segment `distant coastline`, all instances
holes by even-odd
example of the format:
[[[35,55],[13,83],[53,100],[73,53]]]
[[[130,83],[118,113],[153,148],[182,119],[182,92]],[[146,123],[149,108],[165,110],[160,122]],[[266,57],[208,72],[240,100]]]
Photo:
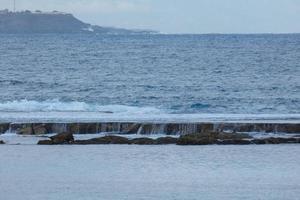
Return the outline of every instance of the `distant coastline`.
[[[83,22],[75,17],[71,14],[57,11],[47,12],[43,12],[39,10],[33,11],[25,10],[27,11],[13,12],[6,9],[4,10],[0,10],[0,33],[16,34],[21,33],[38,33],[42,34],[47,33],[83,33],[106,34],[156,34],[156,31],[148,30],[134,30],[119,28],[98,26]]]

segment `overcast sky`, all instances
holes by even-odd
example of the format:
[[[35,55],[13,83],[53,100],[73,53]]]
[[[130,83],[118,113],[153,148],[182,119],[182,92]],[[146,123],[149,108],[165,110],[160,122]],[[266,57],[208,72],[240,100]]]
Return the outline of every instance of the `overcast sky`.
[[[86,22],[98,25],[107,26],[112,26],[128,28],[155,29],[165,33],[296,33],[300,33],[300,0],[16,0],[17,4],[17,10],[35,10],[37,9],[47,11],[55,10],[73,13],[77,17]],[[13,0],[0,0],[0,9],[8,8],[12,10]]]

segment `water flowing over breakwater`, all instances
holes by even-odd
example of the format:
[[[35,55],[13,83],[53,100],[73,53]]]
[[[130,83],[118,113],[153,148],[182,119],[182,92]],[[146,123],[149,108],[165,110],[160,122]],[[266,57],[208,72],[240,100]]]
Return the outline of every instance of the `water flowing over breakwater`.
[[[228,122],[222,123],[155,123],[137,123],[115,122],[102,122],[100,123],[10,123],[0,124],[0,133],[15,133],[23,135],[39,135],[55,133],[68,132],[74,134],[92,134],[103,133],[128,134],[151,135],[159,134],[174,135],[182,135],[212,131],[219,132],[251,132],[274,133],[289,133],[293,134],[300,133],[300,123],[232,123]]]

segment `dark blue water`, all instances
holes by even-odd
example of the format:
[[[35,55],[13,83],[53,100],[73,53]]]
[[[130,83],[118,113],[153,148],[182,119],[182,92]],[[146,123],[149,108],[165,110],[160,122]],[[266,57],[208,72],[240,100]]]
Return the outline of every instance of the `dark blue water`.
[[[300,113],[300,34],[291,35],[170,35],[114,36],[70,35],[0,35],[0,111],[21,110],[44,110],[45,106],[49,110],[76,110],[76,105],[81,105],[80,110],[87,110],[91,111],[95,108],[110,105],[123,105],[141,108],[148,107],[155,108],[170,113],[222,113],[255,114],[267,113],[272,114],[291,114]]]

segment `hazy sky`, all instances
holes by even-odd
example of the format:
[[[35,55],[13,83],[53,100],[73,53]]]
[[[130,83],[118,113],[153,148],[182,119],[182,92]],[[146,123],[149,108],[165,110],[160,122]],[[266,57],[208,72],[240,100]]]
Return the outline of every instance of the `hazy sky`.
[[[16,0],[17,4],[17,10],[23,10],[27,9],[34,10],[39,9],[45,11],[57,10],[60,11],[70,12],[83,21],[94,24],[106,26],[113,26],[129,28],[135,28],[152,29],[167,33],[289,33],[300,32],[300,0]],[[8,8],[12,9],[12,4],[13,0],[0,0],[0,9]]]

